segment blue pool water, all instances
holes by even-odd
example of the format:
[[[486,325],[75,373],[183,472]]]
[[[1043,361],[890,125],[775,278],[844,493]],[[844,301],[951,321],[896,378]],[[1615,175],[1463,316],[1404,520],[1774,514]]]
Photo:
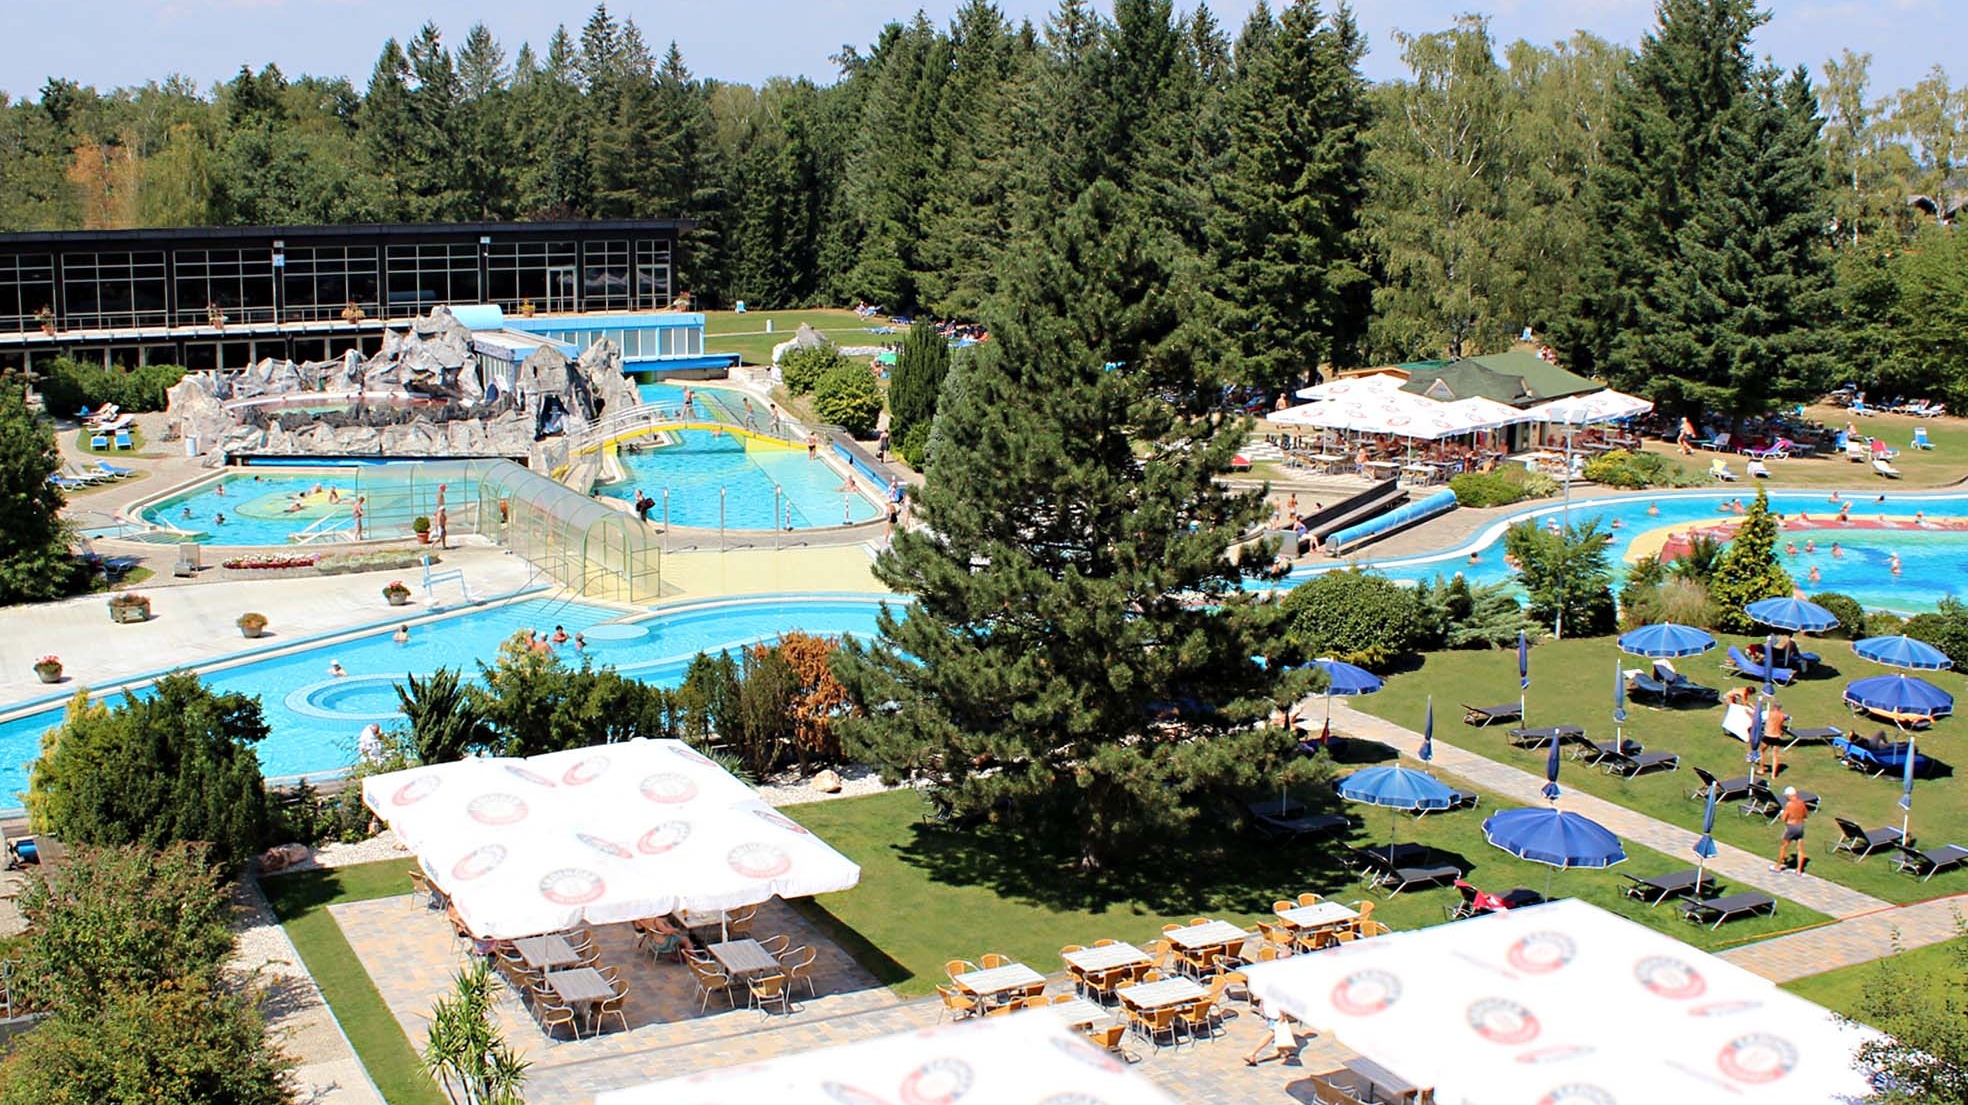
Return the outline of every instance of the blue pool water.
[[[768,640],[794,628],[827,635],[873,635],[879,603],[868,598],[783,598],[691,608],[630,623],[598,624],[622,615],[616,609],[539,598],[473,611],[412,628],[411,642],[400,646],[392,640],[393,628],[387,626],[356,640],[321,646],[204,675],[210,687],[258,695],[272,733],[257,751],[267,777],[325,773],[345,767],[353,758],[357,734],[371,721],[387,724],[398,715],[394,684],[408,674],[427,675],[444,666],[476,674],[478,660],[493,658],[500,643],[524,628],[550,633],[558,624],[570,634],[595,629],[587,648],[594,661],[664,687],[678,684],[690,659],[700,651],[716,651]],[[26,764],[39,754],[42,735],[61,720],[59,706],[0,725],[0,807],[13,807],[27,784]],[[326,672],[331,661],[339,661],[348,674],[337,679]],[[575,663],[579,658],[570,645],[562,653]]]
[[[1789,520],[1780,536],[1779,555],[1799,585],[1809,591],[1840,591],[1869,607],[1908,612],[1931,611],[1942,596],[1968,597],[1968,529],[1866,529],[1860,525],[1842,526],[1833,520],[1839,507],[1827,501],[1829,491],[1771,493],[1771,508]],[[1636,540],[1670,529],[1677,531],[1725,522],[1736,516],[1718,511],[1718,505],[1734,498],[1753,498],[1754,489],[1577,500],[1570,507],[1574,524],[1597,516],[1605,527],[1618,521],[1613,548],[1615,568],[1623,570]],[[1413,582],[1461,573],[1474,584],[1514,579],[1514,573],[1503,562],[1503,533],[1509,524],[1531,517],[1540,523],[1562,516],[1563,506],[1541,505],[1508,518],[1452,550],[1405,558],[1361,561],[1395,579]],[[1875,502],[1879,488],[1840,495],[1852,502],[1852,522],[1911,522],[1918,511],[1932,521],[1968,519],[1968,494],[1886,494],[1886,502]],[[1343,564],[1300,570],[1281,582],[1251,581],[1253,590],[1292,586],[1317,573]],[[1894,551],[1902,558],[1902,575],[1894,578],[1887,565]],[[1832,541],[1838,542],[1844,555],[1835,559],[1829,554]],[[1813,565],[1821,575],[1815,584],[1808,577]],[[1790,541],[1798,547],[1794,554],[1783,551]],[[1467,563],[1470,552],[1479,554],[1477,564]],[[1806,551],[1811,540],[1819,546],[1815,552]]]
[[[146,522],[201,534],[200,541],[228,545],[278,545],[332,513],[347,520],[356,485],[356,476],[350,469],[296,474],[228,474],[216,481],[160,499],[139,512]],[[340,491],[341,503],[328,503],[329,488]],[[299,495],[300,510],[290,510]]]
[[[775,529],[775,502],[780,526],[784,525],[790,508],[791,525],[797,529],[865,522],[877,517],[877,506],[864,495],[842,492],[843,477],[829,464],[809,458],[804,448],[788,447],[710,431],[684,431],[674,434],[677,443],[619,455],[628,479],[598,488],[601,495],[632,502],[638,489],[657,501],[651,521],[662,521],[664,492],[668,491],[668,518],[672,526],[717,529],[721,494],[726,528],[760,530]]]

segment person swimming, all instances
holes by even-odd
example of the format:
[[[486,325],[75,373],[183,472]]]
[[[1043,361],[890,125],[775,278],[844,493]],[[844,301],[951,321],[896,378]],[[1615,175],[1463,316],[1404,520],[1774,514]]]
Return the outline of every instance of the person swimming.
[[[403,645],[408,643],[410,639],[410,635],[407,623],[399,625],[392,638],[395,643],[399,645]]]
[[[574,646],[577,650],[584,651],[586,647],[586,641],[583,633],[577,631],[573,637],[573,642]]]
[[[1808,539],[1803,550],[1807,553],[1815,553],[1817,550],[1814,539]]]
[[[1889,569],[1892,574],[1898,577],[1902,572],[1902,564],[1898,552],[1893,552],[1890,557],[1889,562]]]
[[[193,513],[190,506],[186,505],[182,510],[180,515],[181,519],[188,520],[193,519]]]
[[[557,625],[550,639],[554,645],[559,645],[567,643],[570,639],[563,626]]]
[[[224,525],[226,522],[226,517],[222,511],[216,514],[214,518],[214,525]]]
[[[1833,559],[1842,559],[1843,555],[1842,550],[1837,542],[1833,542],[1830,547],[1830,554]]]
[[[1848,502],[1841,505],[1837,518],[1838,521],[1845,522],[1849,521],[1850,504]]]
[[[1473,565],[1480,562],[1480,556],[1479,552],[1472,551],[1467,558],[1467,563]]]
[[[1829,503],[1836,504],[1841,501],[1840,495],[1837,491],[1833,491],[1826,501]]]
[[[347,671],[339,662],[339,660],[332,660],[328,666],[327,672],[330,676],[338,678],[343,677],[347,675]]]
[[[1819,567],[1814,564],[1809,570],[1808,577],[1809,581],[1814,584],[1820,582],[1821,578],[1821,573]]]
[[[1661,513],[1657,502],[1650,502],[1646,512],[1647,516],[1657,516]]]
[[[1795,542],[1788,542],[1785,546],[1785,554],[1793,556],[1798,555],[1798,547]]]

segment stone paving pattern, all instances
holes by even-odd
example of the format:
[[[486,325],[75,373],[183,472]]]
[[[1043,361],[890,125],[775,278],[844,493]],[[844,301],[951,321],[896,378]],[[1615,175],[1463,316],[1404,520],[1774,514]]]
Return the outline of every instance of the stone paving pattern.
[[[1842,919],[1835,924],[1768,939],[1718,953],[1721,958],[1778,983],[1883,958],[1897,949],[1908,950],[1949,940],[1961,934],[1960,920],[1968,915],[1968,894],[1958,894]]]

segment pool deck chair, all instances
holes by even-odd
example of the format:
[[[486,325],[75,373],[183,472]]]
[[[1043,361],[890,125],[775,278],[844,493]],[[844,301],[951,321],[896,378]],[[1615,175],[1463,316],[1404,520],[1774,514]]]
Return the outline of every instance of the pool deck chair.
[[[1447,885],[1461,878],[1464,872],[1450,864],[1422,867],[1399,867],[1384,873],[1378,881],[1380,885],[1388,887],[1389,898],[1411,888]]]
[[[1500,705],[1485,707],[1478,707],[1464,704],[1464,724],[1484,728],[1493,722],[1516,721],[1522,719],[1522,709],[1520,703],[1508,703]]]
[[[118,450],[128,450],[134,448],[131,432],[127,429],[121,429],[114,432],[114,448]]]
[[[1753,782],[1748,776],[1738,776],[1720,780],[1704,769],[1697,767],[1693,769],[1702,784],[1689,794],[1689,798],[1706,801],[1710,788],[1717,788],[1716,799],[1718,803],[1733,801],[1745,797],[1750,793]]]
[[[469,603],[474,601],[461,568],[433,572],[431,560],[427,554],[420,558],[424,569],[422,582],[427,601],[435,603],[435,590],[438,585],[449,582],[457,584],[464,601]]]
[[[1715,457],[1707,473],[1711,479],[1726,482],[1735,482],[1740,478],[1729,468],[1727,463],[1722,457]]]
[[[1857,860],[1862,860],[1873,853],[1903,843],[1901,830],[1891,826],[1868,830],[1850,820],[1834,817],[1834,821],[1840,829],[1841,838],[1832,848],[1833,853],[1844,851],[1849,853]]]
[[[1885,459],[1874,458],[1872,462],[1872,467],[1875,473],[1882,477],[1892,479],[1900,478],[1901,472]]]
[[[1480,794],[1474,791],[1451,788],[1451,805],[1438,809],[1423,808],[1415,810],[1415,816],[1419,819],[1431,813],[1442,813],[1465,809],[1476,809],[1480,803]]]
[[[1968,849],[1956,844],[1950,844],[1928,849],[1917,849],[1906,844],[1897,844],[1893,846],[1898,854],[1894,862],[1896,869],[1913,874],[1925,881],[1930,880],[1934,875],[1968,863]]]
[[[1796,679],[1796,670],[1787,667],[1773,666],[1758,663],[1744,653],[1739,647],[1733,645],[1728,648],[1724,669],[1734,674],[1751,677],[1761,681],[1767,676],[1770,681],[1778,685],[1788,685]]]
[[[1705,450],[1720,452],[1730,451],[1732,438],[1731,433],[1725,431],[1703,441],[1697,442],[1697,446]]]
[[[1519,748],[1541,748],[1554,740],[1560,743],[1584,739],[1586,732],[1582,727],[1571,725],[1514,728],[1507,731],[1508,742]]]
[[[1776,910],[1776,899],[1760,892],[1746,891],[1726,896],[1692,900],[1682,906],[1682,918],[1693,923],[1708,925],[1713,931],[1724,922],[1763,913],[1773,916]]]
[[[1716,885],[1713,874],[1690,867],[1658,875],[1645,877],[1623,874],[1630,884],[1622,889],[1622,894],[1654,906],[1674,897],[1690,897],[1698,899],[1712,895]]]
[[[1738,808],[1742,816],[1763,816],[1774,823],[1784,807],[1784,799],[1774,792],[1767,783],[1760,780],[1751,783]],[[1819,794],[1799,789],[1797,795],[1811,812],[1817,811],[1821,803]]]
[[[1253,809],[1252,815],[1255,826],[1259,832],[1275,839],[1289,840],[1301,837],[1318,835],[1344,829],[1352,823],[1346,816],[1335,814],[1302,814],[1295,816],[1283,816],[1257,812]]]
[[[1928,436],[1926,426],[1915,427],[1910,447],[1917,450],[1933,450],[1934,446]]]
[[[1631,778],[1650,770],[1663,769],[1669,772],[1678,770],[1679,758],[1677,754],[1666,752],[1651,752],[1636,748],[1631,750],[1615,748],[1603,752],[1597,762],[1610,774]]]

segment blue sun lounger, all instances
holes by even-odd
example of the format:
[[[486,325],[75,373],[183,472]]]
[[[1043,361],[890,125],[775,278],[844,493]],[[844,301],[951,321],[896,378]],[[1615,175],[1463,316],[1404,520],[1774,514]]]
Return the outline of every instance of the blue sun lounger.
[[[1897,779],[1903,775],[1908,754],[1914,756],[1913,769],[1916,776],[1924,776],[1932,769],[1933,761],[1926,755],[1913,750],[1911,742],[1896,742],[1878,747],[1849,737],[1832,741],[1832,748],[1847,767],[1876,777],[1887,776]]]
[[[1761,680],[1767,677],[1770,682],[1779,685],[1788,685],[1793,682],[1796,676],[1795,670],[1783,667],[1767,667],[1756,662],[1742,652],[1739,647],[1731,645],[1728,650],[1725,668],[1737,674]]]

